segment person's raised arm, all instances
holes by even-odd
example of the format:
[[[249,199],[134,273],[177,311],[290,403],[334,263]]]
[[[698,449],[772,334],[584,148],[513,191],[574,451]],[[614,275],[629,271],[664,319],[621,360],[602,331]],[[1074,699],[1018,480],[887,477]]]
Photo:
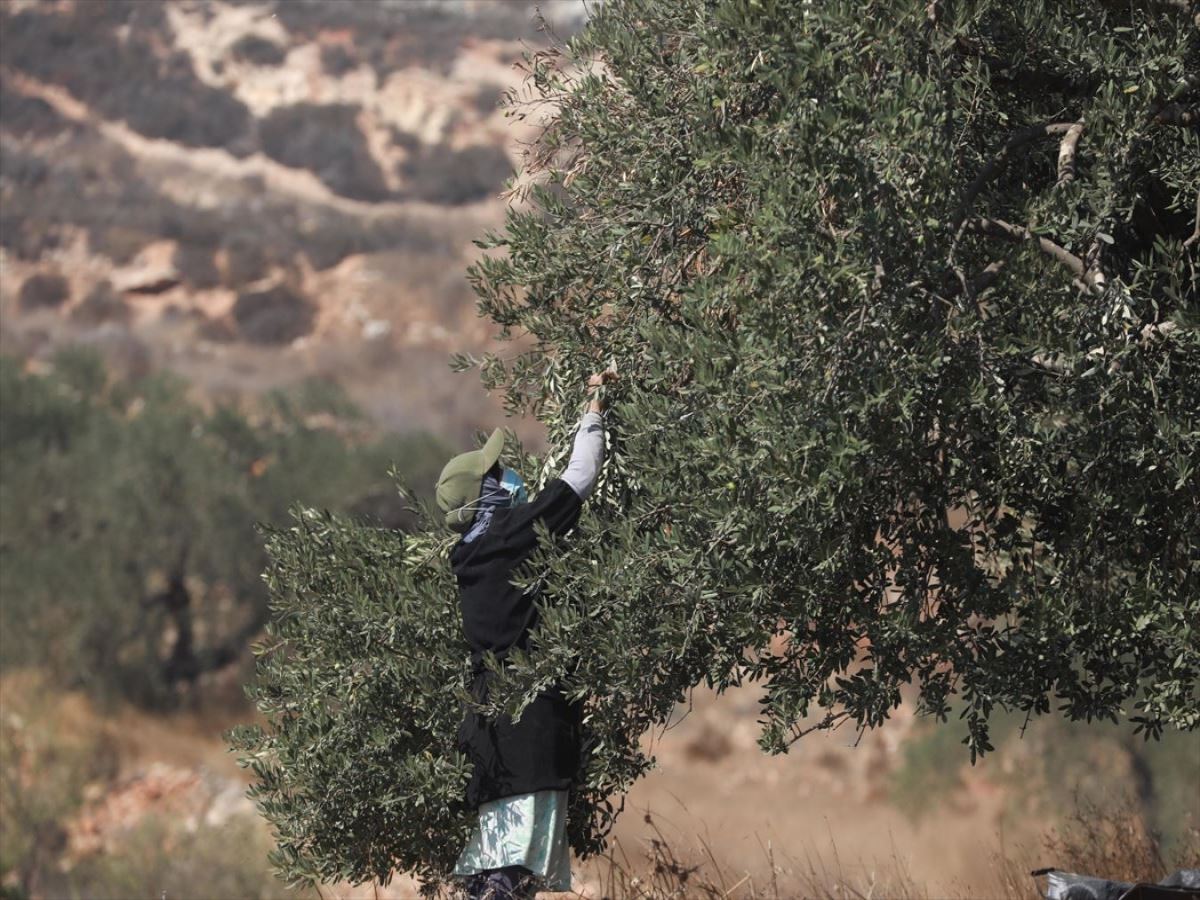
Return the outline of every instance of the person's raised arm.
[[[575,436],[571,458],[561,477],[581,499],[586,499],[595,485],[603,459],[605,442],[602,415],[604,404],[599,394],[599,387],[617,380],[616,371],[610,370],[592,375],[587,384],[591,392],[587,409],[581,419]]]

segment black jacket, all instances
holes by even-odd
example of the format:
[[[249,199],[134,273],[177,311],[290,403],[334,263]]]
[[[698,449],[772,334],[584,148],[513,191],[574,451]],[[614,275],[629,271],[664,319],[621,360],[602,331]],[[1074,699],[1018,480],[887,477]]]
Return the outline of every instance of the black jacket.
[[[488,530],[469,543],[459,542],[449,556],[459,587],[463,625],[474,663],[470,691],[477,702],[486,700],[491,673],[483,667],[482,654],[489,649],[502,658],[514,647],[526,648],[529,632],[537,623],[536,594],[524,592],[510,583],[516,571],[538,548],[534,524],[539,519],[552,534],[563,535],[577,523],[583,502],[568,484],[555,478],[530,503],[495,510]],[[498,798],[541,790],[568,789],[579,764],[580,712],[579,704],[569,704],[557,689],[541,693],[526,709],[516,725],[507,716],[492,720],[468,711],[459,732],[459,746],[475,766],[467,791],[467,801],[472,807]]]

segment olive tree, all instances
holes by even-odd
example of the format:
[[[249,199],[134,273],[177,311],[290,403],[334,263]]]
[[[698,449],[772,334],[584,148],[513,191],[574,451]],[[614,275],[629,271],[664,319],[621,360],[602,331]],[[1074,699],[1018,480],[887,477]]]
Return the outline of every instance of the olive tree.
[[[475,360],[485,385],[546,424],[551,453],[524,459],[527,480],[540,484],[561,466],[586,374],[615,361],[623,379],[611,398],[609,462],[572,540],[541,552],[520,579],[541,592],[543,610],[532,651],[504,668],[489,710],[516,713],[535,690],[556,682],[585,702],[588,739],[569,826],[576,851],[596,851],[615,817],[614,800],[652,764],[638,741],[697,686],[758,686],[764,751],[784,752],[811,729],[878,727],[908,695],[923,714],[954,722],[972,759],[989,749],[988,720],[994,709],[1122,721],[1150,736],[1200,725],[1200,486],[1200,334],[1197,330],[1200,36],[1189,4],[1162,2],[683,0],[610,0],[567,44],[531,55],[525,93],[510,99],[509,114],[544,117],[524,165],[528,185],[470,273],[482,313],[524,348]],[[302,511],[294,527],[269,534],[275,623],[255,690],[268,723],[238,738],[259,776],[255,792],[279,833],[282,869],[292,877],[386,877],[394,869],[418,871],[433,888],[452,862],[471,817],[460,801],[467,765],[454,749],[465,664],[446,552],[453,537],[427,524],[410,539],[369,533],[333,518]]]
[[[188,397],[186,383],[164,373],[137,379],[112,377],[96,354],[72,348],[56,354],[43,375],[22,371],[16,359],[0,357],[0,669],[38,666],[60,685],[85,689],[94,696],[165,708],[201,693],[211,674],[249,660],[249,647],[269,615],[261,573],[267,558],[254,530],[255,520],[282,521],[297,498],[364,516],[376,511],[361,502],[385,485],[390,462],[410,474],[435,472],[442,449],[427,437],[344,435],[315,424],[322,419],[348,422],[355,412],[336,388],[313,382],[258,404],[251,416],[227,404],[206,409]]]

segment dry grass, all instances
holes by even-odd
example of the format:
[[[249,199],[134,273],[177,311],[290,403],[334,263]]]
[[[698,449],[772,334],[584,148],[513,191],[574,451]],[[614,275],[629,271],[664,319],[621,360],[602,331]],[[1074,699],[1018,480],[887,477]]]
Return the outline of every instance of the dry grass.
[[[926,900],[933,897],[970,896],[970,892],[940,885],[918,885],[895,850],[881,865],[849,864],[835,848],[828,859],[807,853],[801,860],[779,852],[770,845],[762,846],[762,856],[752,868],[736,867],[720,860],[702,836],[692,848],[667,839],[650,813],[643,818],[651,833],[641,854],[631,856],[619,843],[591,866],[590,876],[578,892],[567,895],[588,900],[790,900],[803,897],[818,900]],[[1128,882],[1156,882],[1180,868],[1195,867],[1200,859],[1200,829],[1193,828],[1166,853],[1158,835],[1145,827],[1132,798],[1116,797],[1104,808],[1081,797],[1062,823],[1046,828],[1035,850],[1002,847],[993,870],[994,888],[987,895],[1005,900],[1030,900],[1044,895],[1032,871],[1044,867]]]
[[[1169,852],[1165,852],[1159,835],[1148,829],[1137,811],[1139,807],[1132,797],[1124,797],[1103,808],[1091,800],[1077,798],[1075,807],[1062,825],[1046,833],[1042,849],[1051,864],[1060,869],[1081,874],[1096,874],[1112,880],[1131,882],[1156,882],[1179,869],[1200,864],[1200,829],[1194,827],[1187,831]]]
[[[761,856],[752,868],[735,867],[718,858],[711,844],[700,835],[695,846],[687,847],[668,839],[650,813],[643,816],[650,833],[642,853],[634,858],[618,843],[592,866],[592,876],[574,896],[588,900],[681,900],[686,897],[707,900],[779,900],[802,897],[824,900],[875,900],[880,897],[901,900],[924,900],[932,895],[912,879],[905,864],[895,852],[882,866],[852,865],[843,860],[835,847],[831,860],[807,854],[801,860],[778,852],[771,844],[761,845]]]
[[[218,730],[223,718],[209,725],[205,716],[162,719],[120,711],[98,712],[80,695],[56,691],[35,672],[9,672],[0,681],[0,892],[0,897],[96,896],[159,896],[164,888],[177,900],[191,896],[294,897],[270,878],[265,861],[266,833],[256,823],[235,818],[221,826],[184,828],[164,806],[123,833],[106,851],[86,856],[69,852],[67,841],[82,812],[96,807],[90,793],[111,794],[120,769],[140,770],[164,757],[178,770],[215,768],[225,749],[204,743],[203,733]],[[650,814],[643,817],[646,839],[628,848],[616,842],[608,854],[582,865],[580,892],[558,896],[587,900],[793,900],[877,900],[984,896],[1015,900],[1042,896],[1031,870],[1046,867],[1129,882],[1155,882],[1175,870],[1200,863],[1200,830],[1193,829],[1167,847],[1144,823],[1137,800],[1113,792],[1100,802],[1077,796],[1070,811],[1027,845],[1001,846],[988,884],[971,890],[952,884],[916,882],[900,853],[894,850],[877,862],[861,861],[834,850],[827,854],[760,843],[759,849],[735,858],[721,837],[681,837]],[[399,878],[386,888],[322,885],[323,898],[415,897],[411,882]]]

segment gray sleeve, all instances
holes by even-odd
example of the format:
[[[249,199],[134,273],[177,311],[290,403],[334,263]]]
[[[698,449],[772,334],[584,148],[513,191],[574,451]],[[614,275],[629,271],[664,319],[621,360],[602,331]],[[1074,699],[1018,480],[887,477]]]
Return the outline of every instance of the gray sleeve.
[[[587,499],[595,484],[603,459],[605,444],[603,422],[600,414],[593,412],[586,412],[581,419],[574,441],[572,454],[567,466],[560,478],[568,484],[581,499]]]

